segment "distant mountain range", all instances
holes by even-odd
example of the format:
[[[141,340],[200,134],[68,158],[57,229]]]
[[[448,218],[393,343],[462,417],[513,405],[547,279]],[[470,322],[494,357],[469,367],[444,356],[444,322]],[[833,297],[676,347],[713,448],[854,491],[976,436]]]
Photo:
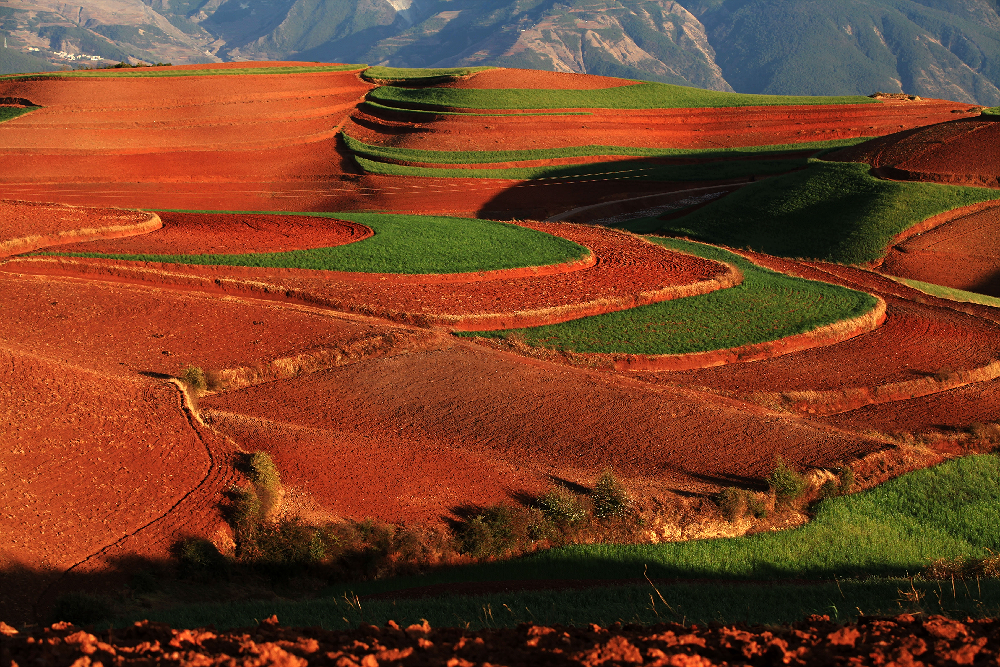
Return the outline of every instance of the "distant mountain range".
[[[126,59],[187,63],[253,59],[351,62],[411,67],[486,65],[580,72],[692,85],[712,89],[759,93],[836,95],[896,92],[1000,106],[1000,15],[997,0],[89,0],[84,7],[61,0],[0,0],[0,34],[7,38],[7,48],[0,51],[0,71],[91,65]]]

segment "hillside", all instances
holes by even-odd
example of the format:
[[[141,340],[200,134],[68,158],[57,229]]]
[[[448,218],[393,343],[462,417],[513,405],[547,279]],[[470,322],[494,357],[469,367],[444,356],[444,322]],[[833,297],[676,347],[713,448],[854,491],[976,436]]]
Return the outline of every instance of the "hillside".
[[[13,49],[38,48],[53,64],[79,65],[53,52],[89,53],[110,62],[128,58],[179,63],[239,60],[312,60],[385,64],[398,67],[499,66],[606,75],[750,93],[840,95],[898,92],[994,106],[1000,103],[1000,17],[995,0],[677,0],[543,0],[229,0],[99,0],[72,11],[56,0],[38,0],[29,7],[7,0],[0,0],[0,16]]]

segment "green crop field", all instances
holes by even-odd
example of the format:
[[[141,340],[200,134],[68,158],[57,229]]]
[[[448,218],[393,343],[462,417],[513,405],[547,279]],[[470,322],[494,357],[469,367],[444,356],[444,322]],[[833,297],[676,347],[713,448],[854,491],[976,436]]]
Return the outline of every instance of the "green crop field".
[[[685,216],[665,224],[660,232],[785,257],[804,257],[850,264],[870,262],[880,258],[894,236],[931,216],[966,205],[1000,198],[998,190],[926,183],[885,181],[872,176],[868,164],[829,162],[810,159],[809,168],[747,186]]]
[[[12,107],[0,106],[0,122],[14,119],[37,109],[41,107]]]
[[[371,174],[419,177],[446,178],[474,178],[524,180],[573,180],[584,178],[624,179],[669,182],[722,180],[760,175],[781,174],[807,165],[807,158],[776,160],[731,160],[679,165],[666,165],[640,161],[615,161],[591,163],[577,166],[549,166],[506,168],[441,168],[401,165],[370,160],[356,155],[355,160],[364,171]]]
[[[912,472],[865,492],[820,501],[811,522],[796,529],[732,538],[640,545],[593,544],[557,548],[516,559],[440,570],[421,576],[332,585],[325,598],[301,602],[252,601],[213,605],[192,605],[159,612],[141,611],[142,616],[187,628],[214,624],[220,627],[246,626],[275,612],[284,624],[342,627],[359,623],[416,622],[425,617],[434,625],[511,626],[523,621],[572,623],[673,620],[739,622],[786,622],[819,612],[844,621],[860,614],[898,613],[903,607],[901,592],[911,589],[906,577],[919,574],[933,559],[984,556],[1000,549],[1000,503],[1000,456],[980,455],[953,460],[935,467]],[[678,580],[656,584],[671,608],[666,608],[649,584],[577,591],[532,592],[424,599],[391,599],[391,592],[438,584],[540,580],[642,580],[644,575],[656,580]],[[1000,612],[1000,582],[993,580],[945,583],[918,580],[913,585],[927,597],[925,612],[983,616]],[[354,595],[382,594],[390,599],[354,601]],[[782,583],[789,578],[816,582],[803,584]],[[138,619],[132,616],[116,620],[122,626]],[[767,581],[767,586],[736,582]]]
[[[71,253],[41,253],[37,254],[200,265],[218,265],[331,270],[357,272],[423,274],[472,272],[562,263],[584,257],[589,251],[571,241],[515,225],[486,220],[424,216],[343,212],[315,214],[298,214],[347,220],[370,226],[376,234],[360,242],[334,247],[271,253],[186,255]]]
[[[988,108],[981,109],[981,115],[985,116],[992,117],[1000,116],[1000,107],[992,107]]]
[[[532,345],[579,352],[649,354],[676,354],[716,350],[769,341],[812,330],[818,327],[865,314],[877,304],[871,295],[833,285],[796,278],[761,268],[734,254],[718,248],[675,239],[651,239],[663,246],[735,265],[745,274],[742,285],[702,295],[672,300],[622,311],[587,317],[559,324],[528,328],[458,334],[465,336],[504,338],[517,336]]]
[[[436,165],[457,164],[464,165],[580,157],[619,156],[667,158],[687,158],[703,160],[748,158],[762,155],[826,150],[851,146],[867,141],[870,137],[788,144],[704,149],[684,149],[593,145],[557,148],[493,151],[453,151],[425,150],[371,145],[341,132],[345,145],[355,154],[371,160],[393,160]]]
[[[20,75],[0,76],[0,81],[32,80],[40,77],[49,78],[78,77],[167,77],[225,75],[255,75],[301,73],[350,71],[363,69],[367,66],[363,64],[331,64],[329,65],[315,65],[233,68],[178,70],[160,67],[115,68],[80,70],[68,72],[39,73],[28,75]]]
[[[589,108],[634,109],[766,106],[787,105],[852,104],[879,103],[875,100],[862,96],[796,96],[762,95],[720,92],[669,84],[648,82],[612,88],[582,90],[419,88],[415,89],[387,86],[378,88],[368,93],[368,99],[389,106],[435,109],[585,109]]]
[[[370,81],[382,83],[391,82],[414,84],[429,84],[452,80],[494,68],[489,66],[448,68],[407,68],[380,66],[374,66],[366,69],[362,74],[362,78]]]

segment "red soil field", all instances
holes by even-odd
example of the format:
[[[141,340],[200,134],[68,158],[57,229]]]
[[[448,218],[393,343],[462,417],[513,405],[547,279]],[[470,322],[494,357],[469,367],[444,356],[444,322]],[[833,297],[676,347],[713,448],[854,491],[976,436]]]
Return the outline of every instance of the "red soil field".
[[[163,623],[140,622],[131,627],[93,634],[67,623],[18,631],[6,625],[0,626],[0,659],[18,664],[84,664],[83,660],[122,665],[275,665],[303,667],[308,664],[377,665],[544,665],[595,667],[602,665],[642,664],[658,667],[708,667],[737,664],[880,665],[951,665],[992,664],[1000,653],[1000,622],[990,619],[958,621],[935,615],[925,617],[906,614],[892,618],[864,617],[853,624],[832,623],[828,616],[811,616],[795,624],[772,627],[712,624],[705,626],[662,623],[647,627],[632,625],[570,627],[524,624],[514,629],[490,629],[432,628],[426,621],[403,628],[391,620],[384,628],[363,624],[356,630],[281,627],[275,615],[254,627],[219,632],[213,628],[175,630]]]
[[[142,286],[65,278],[19,275],[0,272],[0,293],[5,315],[0,320],[0,341],[16,341],[19,346],[50,359],[100,373],[112,383],[144,373],[177,376],[188,363],[210,370],[265,367],[276,359],[341,350],[346,354],[357,345],[370,354],[390,348],[412,335],[380,322],[350,319],[326,310],[185,291],[171,291]],[[431,333],[417,332],[426,338]]]
[[[5,572],[0,574],[0,605],[8,619],[22,614],[39,592],[3,583],[6,571],[21,566],[37,571],[42,579],[50,581],[98,551],[121,540],[168,513],[209,474],[213,460],[183,411],[181,393],[174,387],[133,374],[110,383],[103,376],[33,354],[31,340],[24,340],[20,349],[0,344],[0,463],[6,482],[0,486],[0,527],[6,543],[0,557]],[[185,516],[192,530],[219,517],[210,503]],[[157,555],[168,555],[165,547]]]
[[[55,204],[41,204],[0,199],[0,257],[27,252],[48,246],[104,238],[115,238],[147,233],[161,227],[161,220],[154,214],[146,212],[110,209],[91,209]]]
[[[604,228],[557,223],[522,223],[532,228],[567,238],[591,249],[597,260],[594,264],[566,264],[567,271],[555,273],[530,268],[503,272],[495,280],[475,274],[404,276],[307,270],[165,264],[82,258],[31,258],[9,261],[1,270],[52,275],[109,276],[167,286],[191,287],[273,298],[382,317],[401,322],[442,325],[461,330],[483,330],[552,323],[720,289],[740,283],[742,274],[728,265],[668,250],[634,235]]]
[[[912,180],[994,187],[1000,186],[1000,156],[992,148],[1000,144],[1000,122],[975,117],[941,123],[889,135],[838,153],[834,159],[865,162],[876,168],[883,176],[899,180]]]
[[[657,387],[623,377],[557,365],[488,350],[469,342],[444,338],[436,348],[359,364],[353,364],[203,398],[201,404],[212,411],[231,414],[220,425],[224,431],[274,454],[282,462],[281,471],[306,480],[319,501],[352,518],[410,516],[432,521],[455,506],[428,505],[421,498],[455,499],[455,503],[490,503],[521,490],[546,486],[549,475],[590,486],[608,464],[634,488],[704,490],[769,473],[778,454],[792,465],[821,466],[874,451],[883,445],[856,434],[828,430],[823,426],[737,402],[675,388]],[[391,479],[400,474],[400,486],[365,508],[369,489],[385,488],[384,471],[356,453],[358,446],[369,443],[372,450],[398,453],[423,471],[437,451],[478,484],[455,487],[445,470],[430,476],[431,482],[444,478],[447,488],[433,488],[420,476],[402,477],[395,465],[389,468]],[[352,480],[348,487],[328,487],[320,480],[329,475]],[[328,434],[303,452],[291,445],[316,437],[318,431]],[[242,423],[233,414],[249,418]]]
[[[510,68],[497,68],[480,72],[468,77],[435,87],[475,89],[562,89],[587,90],[635,85],[642,82],[618,78],[584,74]]]
[[[950,221],[908,239],[891,247],[879,270],[888,274],[1000,297],[1000,205],[995,204],[963,215],[954,216]]]
[[[886,102],[852,105],[805,105],[733,108],[624,110],[586,109],[587,115],[483,116],[432,116],[433,121],[422,121],[423,114],[393,114],[398,120],[384,120],[362,110],[352,115],[355,122],[344,126],[348,134],[367,143],[431,150],[507,150],[599,145],[688,148],[710,148],[795,143],[880,135],[895,131],[955,119],[955,112],[965,113],[972,105],[941,100],[924,100],[916,102]],[[400,132],[403,122],[413,125],[409,131]]]
[[[163,222],[163,228],[140,239],[133,238],[81,243],[60,247],[57,252],[74,253],[79,252],[117,254],[233,254],[278,252],[344,245],[368,238],[374,234],[370,228],[354,222],[318,217],[247,214],[190,214],[171,212],[159,212],[159,217]]]

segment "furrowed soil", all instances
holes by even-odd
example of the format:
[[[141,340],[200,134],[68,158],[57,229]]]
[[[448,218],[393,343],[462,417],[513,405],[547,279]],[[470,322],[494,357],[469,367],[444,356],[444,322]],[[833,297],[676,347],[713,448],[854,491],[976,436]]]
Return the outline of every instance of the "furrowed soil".
[[[884,273],[993,296],[1000,296],[1000,206],[994,205],[955,217],[947,222],[903,241],[891,247],[879,268]]]
[[[274,454],[294,475],[312,479],[309,489],[340,515],[366,507],[369,514],[382,518],[409,517],[432,521],[465,504],[490,504],[520,491],[541,491],[556,477],[588,486],[607,465],[634,486],[703,492],[717,485],[768,474],[778,454],[792,465],[823,466],[843,458],[863,456],[884,444],[737,402],[676,388],[656,387],[621,376],[565,367],[498,352],[459,340],[443,339],[438,347],[420,352],[340,367],[203,398],[202,407],[227,415],[218,425],[230,435]],[[394,452],[422,472],[420,476],[403,477],[397,462],[388,473],[360,452],[367,442],[374,451]],[[324,445],[301,451],[292,445],[322,432]],[[448,453],[442,473],[426,473],[440,450]],[[399,475],[399,483],[389,495],[373,494]],[[488,470],[520,472],[496,477],[489,483]],[[484,480],[475,485],[453,483],[464,478]],[[447,486],[429,484],[443,475]],[[455,478],[447,471],[449,462],[457,467]]]
[[[94,209],[60,205],[0,200],[0,257],[27,252],[52,245],[59,245],[102,238],[114,238],[148,233],[161,227],[161,220],[154,214],[146,212],[111,209]]]
[[[109,664],[278,664],[299,667],[309,664],[401,665],[440,664],[466,665],[489,664],[584,666],[639,664],[659,666],[696,665],[700,667],[736,664],[881,665],[885,664],[936,665],[992,664],[1000,653],[1000,622],[990,619],[957,621],[944,617],[903,614],[892,618],[865,617],[852,624],[832,623],[828,616],[812,616],[794,624],[777,627],[711,624],[707,627],[662,623],[647,627],[632,625],[569,627],[522,624],[515,629],[470,630],[455,628],[432,628],[426,621],[403,628],[391,621],[384,627],[365,625],[355,630],[280,627],[277,617],[268,618],[255,627],[221,631],[213,629],[175,630],[165,624],[142,622],[128,628],[95,633],[65,623],[23,632],[0,625],[0,659],[27,664],[91,660]]]

